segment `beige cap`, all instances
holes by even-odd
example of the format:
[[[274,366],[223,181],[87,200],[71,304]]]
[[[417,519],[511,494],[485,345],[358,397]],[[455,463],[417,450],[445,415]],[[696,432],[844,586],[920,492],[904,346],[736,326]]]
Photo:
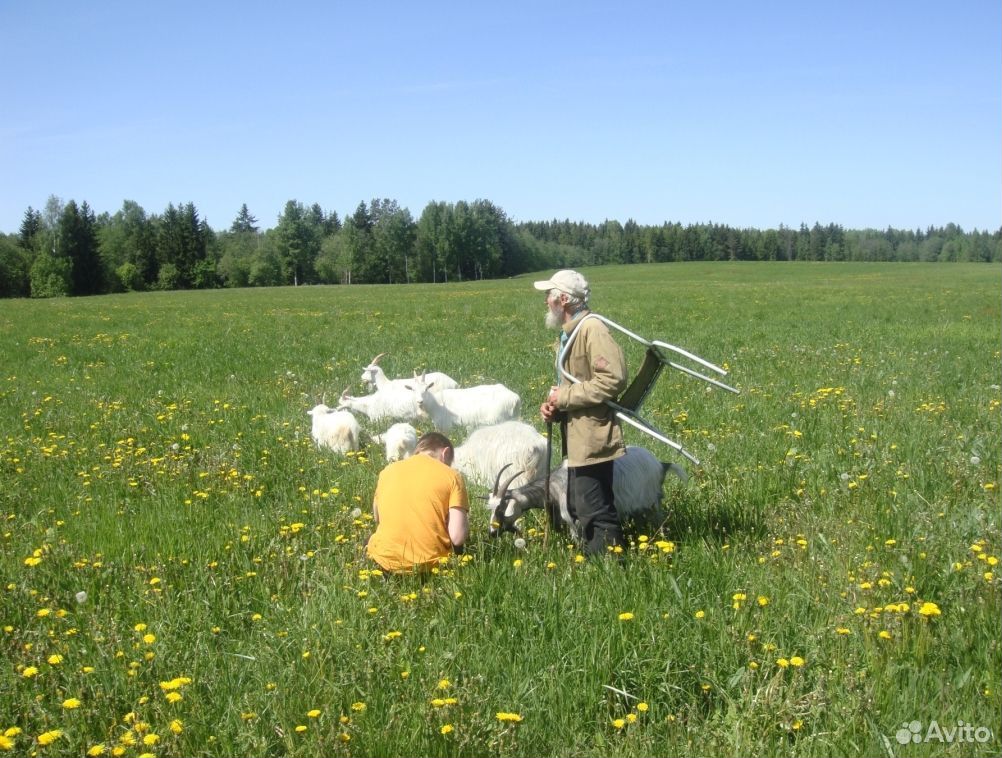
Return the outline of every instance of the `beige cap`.
[[[542,291],[548,291],[552,289],[556,289],[573,297],[586,301],[590,294],[588,282],[581,274],[573,270],[559,270],[550,279],[534,282],[535,289]]]

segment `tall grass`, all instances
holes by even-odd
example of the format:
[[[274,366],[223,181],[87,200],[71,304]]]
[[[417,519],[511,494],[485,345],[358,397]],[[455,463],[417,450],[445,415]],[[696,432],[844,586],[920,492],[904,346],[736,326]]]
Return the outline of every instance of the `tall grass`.
[[[3,519],[0,600],[0,747],[18,754],[191,755],[997,755],[1000,730],[1000,310],[998,269],[973,265],[678,264],[590,269],[595,308],[645,336],[663,339],[726,365],[743,393],[735,398],[676,373],[665,376],[644,406],[651,418],[703,459],[687,485],[666,484],[667,519],[660,533],[634,534],[625,563],[583,562],[573,544],[526,518],[526,549],[486,538],[487,512],[473,504],[471,549],[427,578],[380,576],[364,558],[372,491],[383,459],[376,444],[348,457],[322,452],[310,440],[307,408],[359,384],[360,369],[378,352],[391,375],[437,368],[466,384],[501,381],[521,394],[528,420],[552,379],[552,335],[542,329],[543,304],[529,277],[497,282],[140,294],[70,300],[0,301],[0,515]],[[898,742],[899,729],[932,723],[990,728],[988,740]],[[670,459],[670,451],[627,430],[628,438]],[[640,348],[623,342],[633,367]]]

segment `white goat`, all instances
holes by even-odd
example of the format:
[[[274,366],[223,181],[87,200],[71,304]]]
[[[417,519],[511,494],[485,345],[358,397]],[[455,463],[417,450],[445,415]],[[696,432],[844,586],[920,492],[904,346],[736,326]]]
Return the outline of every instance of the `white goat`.
[[[387,462],[401,460],[410,456],[416,447],[417,439],[416,429],[410,424],[405,422],[401,422],[391,425],[384,434],[373,436],[373,442],[385,445],[385,457]]]
[[[503,423],[477,428],[463,444],[455,448],[453,467],[474,483],[486,486],[490,485],[496,472],[502,469],[507,463],[521,473],[510,484],[520,485],[532,480],[548,467],[546,438],[530,424],[518,421],[507,421]]]
[[[399,420],[412,421],[417,420],[423,416],[415,395],[410,389],[402,387],[392,387],[385,390],[378,390],[372,394],[361,396],[349,396],[349,388],[345,389],[338,402],[338,410],[349,410],[366,416],[370,421],[379,422],[390,420]]]
[[[614,501],[621,522],[656,524],[656,517],[661,510],[662,490],[666,474],[670,472],[685,482],[689,479],[683,468],[673,463],[662,463],[647,448],[628,446],[625,455],[615,460],[613,485]],[[545,473],[526,485],[512,489],[508,488],[514,477],[501,484],[502,469],[497,475],[487,506],[491,512],[490,534],[495,537],[501,531],[515,531],[514,523],[528,509],[545,507],[546,487]],[[551,517],[555,525],[559,526],[555,516],[570,529],[575,539],[579,538],[576,514],[569,509],[567,498],[567,460],[550,473],[550,501],[558,512]]]
[[[495,424],[518,417],[521,409],[521,399],[516,393],[501,384],[486,385],[433,391],[434,384],[423,375],[414,379],[406,385],[414,392],[419,408],[430,417],[436,430],[448,433],[454,426],[463,426],[471,428]]]
[[[350,412],[342,410],[335,410],[322,403],[307,412],[312,418],[312,437],[318,446],[326,447],[337,453],[343,453],[359,449],[359,444],[361,431],[359,423]]]
[[[382,368],[378,364],[379,360],[386,355],[382,353],[373,358],[369,365],[363,369],[361,379],[366,386],[375,390],[383,390],[404,385],[412,380],[407,378],[389,379]],[[436,371],[426,373],[427,381],[433,381],[438,389],[453,389],[459,386],[457,382],[445,373]]]

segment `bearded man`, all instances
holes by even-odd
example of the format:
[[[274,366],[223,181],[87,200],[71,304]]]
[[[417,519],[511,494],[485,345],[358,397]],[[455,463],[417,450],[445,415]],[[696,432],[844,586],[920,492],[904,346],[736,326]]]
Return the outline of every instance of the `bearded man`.
[[[624,542],[622,527],[615,506],[613,489],[614,461],[626,453],[620,421],[605,401],[617,399],[627,385],[625,357],[605,324],[600,318],[588,318],[590,290],[587,280],[575,270],[561,270],[546,280],[533,282],[535,289],[546,292],[547,310],[545,320],[547,328],[561,331],[556,365],[580,381],[572,382],[558,371],[558,381],[540,407],[541,417],[548,423],[559,422],[568,466],[568,509],[576,518],[587,556],[604,555],[611,551],[620,552]],[[574,336],[569,349],[563,350],[573,332]]]

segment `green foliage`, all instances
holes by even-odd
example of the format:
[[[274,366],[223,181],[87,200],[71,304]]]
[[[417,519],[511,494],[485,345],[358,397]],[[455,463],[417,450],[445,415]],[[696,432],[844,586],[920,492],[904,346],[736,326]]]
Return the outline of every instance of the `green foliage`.
[[[31,296],[37,298],[59,297],[69,295],[71,288],[71,261],[65,257],[59,257],[43,252],[35,258],[29,273]]]
[[[133,755],[583,755],[996,755],[1002,726],[1002,585],[998,566],[1002,445],[999,332],[1002,327],[996,272],[986,266],[698,264],[587,268],[598,310],[646,337],[658,337],[726,365],[741,396],[730,396],[674,371],[666,373],[643,406],[648,416],[703,459],[687,485],[666,484],[666,523],[660,532],[633,535],[624,563],[578,561],[576,548],[532,514],[523,521],[524,548],[487,537],[487,514],[473,494],[470,548],[425,578],[378,576],[363,555],[373,525],[368,511],[383,452],[368,438],[356,455],[334,456],[312,444],[307,409],[357,383],[361,367],[376,352],[393,377],[438,368],[466,384],[501,381],[522,395],[527,419],[542,429],[532,409],[551,381],[553,336],[542,328],[543,306],[528,277],[463,283],[138,293],[72,300],[8,300],[0,303],[0,425],[0,541],[0,636],[7,664],[0,668],[0,729],[15,755],[82,755],[99,744]],[[993,729],[989,742],[897,744],[901,724],[933,722]],[[631,366],[639,362],[640,346],[623,342]],[[669,449],[645,442],[668,461]]]
[[[512,223],[503,210],[487,200],[429,203],[415,223],[410,211],[388,197],[360,203],[343,226],[337,213],[289,199],[275,227],[261,232],[245,203],[228,230],[217,235],[199,215],[193,203],[176,207],[171,203],[162,215],[149,215],[133,201],[125,201],[120,212],[95,218],[89,207],[83,215],[74,203],[51,197],[43,213],[27,209],[18,238],[28,257],[27,271],[44,250],[82,261],[72,267],[70,294],[119,291],[124,287],[117,273],[125,262],[136,267],[130,290],[326,284],[449,282],[514,276],[532,270],[614,264],[695,261],[816,261],[1002,262],[1002,230],[965,232],[955,225],[918,231],[846,230],[835,224],[761,230],[737,229],[719,224],[641,226],[633,220],[593,223],[564,221]],[[11,296],[21,290],[0,281],[0,296]],[[4,275],[17,279],[16,267]],[[66,233],[59,232],[59,224],[68,224]],[[170,266],[162,276],[159,267]]]

